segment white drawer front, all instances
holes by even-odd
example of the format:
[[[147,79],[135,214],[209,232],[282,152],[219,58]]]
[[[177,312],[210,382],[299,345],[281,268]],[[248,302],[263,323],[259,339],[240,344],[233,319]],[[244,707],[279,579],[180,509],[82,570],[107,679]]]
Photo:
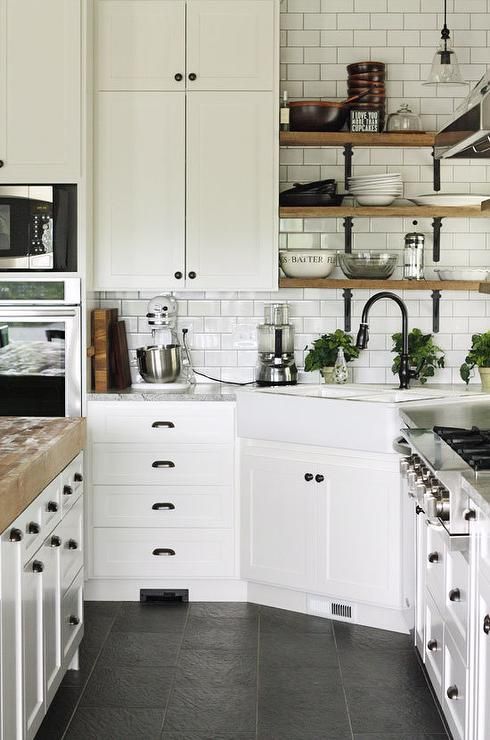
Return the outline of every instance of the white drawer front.
[[[78,498],[83,492],[83,480],[84,476],[83,469],[83,453],[81,452],[64,470],[61,474],[61,488],[62,508],[64,513],[75,504]]]
[[[446,561],[446,599],[445,620],[458,649],[465,660],[467,655],[468,610],[469,606],[468,598],[469,590],[469,563],[461,552],[447,552]]]
[[[71,653],[75,643],[79,642],[83,633],[83,570],[81,570],[71,587],[62,600],[62,646],[63,666],[65,670],[71,658]]]
[[[442,707],[452,733],[454,740],[463,740],[465,736],[467,689],[467,671],[463,660],[449,633],[446,629],[444,652],[444,681],[442,699]]]
[[[134,578],[212,577],[231,577],[234,573],[234,545],[233,532],[228,530],[170,529],[147,529],[143,530],[95,528],[94,533],[94,576],[99,577]]]
[[[61,523],[60,534],[62,540],[61,561],[61,579],[62,593],[64,594],[83,565],[83,497],[80,497],[76,503],[66,515]]]
[[[133,484],[174,485],[199,484],[203,485],[224,484],[232,481],[233,469],[233,450],[227,447],[221,448],[210,448],[194,445],[184,447],[174,447],[166,445],[147,447],[142,446],[97,444],[93,446],[93,483],[98,484],[128,485]]]
[[[446,556],[445,535],[442,527],[429,526],[427,530],[427,541],[426,584],[441,614],[444,614],[445,604],[445,564]]]
[[[119,402],[103,410],[95,403],[89,404],[89,421],[92,439],[96,442],[130,443],[156,445],[161,444],[234,444],[234,410],[232,405],[190,402],[170,403],[130,403]]]
[[[93,524],[97,527],[231,527],[233,523],[233,489],[229,486],[93,486]]]
[[[426,668],[439,701],[441,701],[443,674],[444,642],[444,622],[435,603],[430,594],[426,592],[425,619],[425,639],[424,656]]]

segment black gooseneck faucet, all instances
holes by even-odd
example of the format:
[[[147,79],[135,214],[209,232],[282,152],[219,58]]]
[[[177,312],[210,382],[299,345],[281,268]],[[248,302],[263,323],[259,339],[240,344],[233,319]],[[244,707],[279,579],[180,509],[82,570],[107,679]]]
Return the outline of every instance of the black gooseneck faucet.
[[[361,322],[357,337],[356,345],[358,349],[366,349],[369,339],[369,332],[368,317],[371,307],[377,302],[382,299],[388,299],[392,300],[400,307],[402,318],[402,351],[400,355],[400,370],[399,368],[400,389],[408,389],[410,378],[416,378],[420,369],[416,371],[410,370],[409,363],[408,340],[408,315],[406,305],[397,295],[387,291],[383,291],[372,296],[366,303],[363,309]]]

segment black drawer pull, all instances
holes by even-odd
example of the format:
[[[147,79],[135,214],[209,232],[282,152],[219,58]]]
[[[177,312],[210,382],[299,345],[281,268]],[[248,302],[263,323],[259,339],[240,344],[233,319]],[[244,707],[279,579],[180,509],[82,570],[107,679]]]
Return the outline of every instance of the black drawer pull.
[[[451,602],[460,602],[461,600],[461,593],[459,588],[454,588],[449,591],[448,597]]]
[[[50,512],[58,512],[59,508],[58,503],[53,501],[49,501],[47,505],[47,511]]]
[[[67,545],[68,549],[73,550],[77,550],[78,548],[78,543],[77,541],[73,539],[69,539],[67,543]]]
[[[175,464],[171,461],[159,460],[152,462],[152,468],[162,469],[163,468],[175,468]]]
[[[173,549],[169,548],[155,548],[152,554],[155,556],[174,556],[177,554],[176,553]]]
[[[439,561],[439,554],[436,552],[430,552],[428,556],[428,561],[431,563],[438,563]]]
[[[73,488],[69,485],[65,485],[63,488],[63,494],[66,495],[72,495],[73,493]]]
[[[35,560],[34,560],[32,564],[32,571],[36,573],[42,573],[44,570],[44,565],[41,561]]]
[[[154,503],[152,507],[152,510],[157,510],[155,511],[162,510],[175,510],[175,505],[172,503]]]
[[[320,483],[324,481],[324,476],[321,474],[317,474],[315,477],[315,481],[318,483]]]
[[[427,649],[432,652],[433,651],[437,650],[438,646],[437,640],[433,639],[432,639],[428,641],[427,645]]]
[[[27,531],[29,534],[39,534],[40,530],[40,525],[35,522],[30,522],[28,526]]]
[[[71,615],[69,618],[69,624],[72,626],[76,626],[80,624],[80,618],[74,615]]]
[[[156,421],[152,423],[152,428],[168,428],[172,429],[175,428],[175,424],[173,422],[169,421]]]
[[[81,483],[79,482],[83,482],[83,477],[82,473],[78,472],[77,471],[74,475],[74,482]]]
[[[19,542],[23,539],[23,535],[21,531],[21,530],[14,528],[10,530],[9,537],[9,541],[12,542]]]
[[[458,687],[455,685],[451,685],[453,686],[449,686],[446,692],[448,698],[452,700],[457,699],[459,694]]]
[[[314,477],[312,473],[306,473],[304,476],[305,481],[310,482],[312,481]]]
[[[483,623],[483,631],[486,635],[490,634],[490,615],[486,615],[484,618]]]
[[[50,547],[55,548],[60,547],[62,543],[62,541],[60,537],[55,535],[51,537],[50,542]]]

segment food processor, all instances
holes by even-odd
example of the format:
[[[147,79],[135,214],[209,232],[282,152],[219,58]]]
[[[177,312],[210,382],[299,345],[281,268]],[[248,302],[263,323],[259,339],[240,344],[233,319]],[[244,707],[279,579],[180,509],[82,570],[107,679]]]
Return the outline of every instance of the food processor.
[[[297,383],[297,370],[294,354],[294,325],[289,322],[289,306],[285,303],[273,303],[264,305],[264,323],[257,326],[258,348],[258,363],[256,379],[259,386],[270,386],[293,385]]]

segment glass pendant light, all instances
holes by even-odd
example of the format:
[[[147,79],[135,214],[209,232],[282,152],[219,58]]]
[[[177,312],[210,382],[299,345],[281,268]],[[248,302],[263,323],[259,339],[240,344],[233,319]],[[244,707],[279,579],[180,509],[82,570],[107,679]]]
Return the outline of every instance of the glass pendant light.
[[[441,33],[441,41],[438,49],[435,53],[432,63],[431,71],[428,80],[423,84],[427,85],[444,84],[451,84],[455,85],[462,84],[466,84],[462,78],[456,54],[451,47],[450,31],[448,29],[446,20],[447,14],[447,0],[444,0],[444,24]]]

